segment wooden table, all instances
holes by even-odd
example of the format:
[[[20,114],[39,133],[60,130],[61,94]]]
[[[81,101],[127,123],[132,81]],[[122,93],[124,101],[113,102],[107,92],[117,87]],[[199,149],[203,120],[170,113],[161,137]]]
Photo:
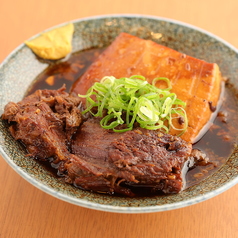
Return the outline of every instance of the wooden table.
[[[12,170],[2,158],[0,160],[0,238],[28,238],[43,237],[50,238],[73,237],[92,238],[96,237],[101,238],[135,238],[146,237],[151,238],[156,237],[171,238],[225,238],[238,237],[238,185],[237,185],[220,195],[207,201],[192,206],[171,211],[147,214],[117,214],[91,210],[66,203],[50,196],[32,186]],[[67,21],[88,16],[119,13],[133,13],[160,16],[183,21],[198,26],[215,34],[238,47],[238,0],[232,0],[169,0],[165,1],[155,0],[122,0],[118,1],[104,0],[69,0],[65,1],[61,0],[18,0],[8,1],[0,0],[0,62],[16,47],[31,36],[54,25]]]

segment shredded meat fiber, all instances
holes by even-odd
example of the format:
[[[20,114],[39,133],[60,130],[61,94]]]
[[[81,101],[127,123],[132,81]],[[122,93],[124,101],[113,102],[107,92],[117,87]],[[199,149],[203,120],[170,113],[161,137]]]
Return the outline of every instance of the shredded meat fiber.
[[[65,92],[65,86],[57,90],[39,90],[17,103],[9,102],[5,107],[4,113],[1,117],[10,123],[9,129],[13,137],[23,143],[28,151],[28,155],[38,159],[53,159],[52,166],[58,169],[59,174],[65,177],[65,181],[83,189],[101,193],[115,194],[120,194],[128,196],[135,196],[135,188],[141,190],[146,189],[151,192],[176,193],[182,191],[185,187],[185,175],[189,168],[193,167],[197,160],[207,160],[206,156],[200,151],[192,149],[192,145],[177,137],[157,131],[143,129],[138,127],[131,131],[120,133],[116,133],[110,130],[103,129],[99,123],[99,119],[95,118],[82,118],[79,107],[80,103],[80,99]]]

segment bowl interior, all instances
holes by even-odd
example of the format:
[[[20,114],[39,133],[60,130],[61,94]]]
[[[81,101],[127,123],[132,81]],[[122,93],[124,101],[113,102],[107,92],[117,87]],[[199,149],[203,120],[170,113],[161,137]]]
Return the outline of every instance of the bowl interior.
[[[179,194],[172,195],[136,198],[113,197],[106,195],[93,193],[81,190],[65,183],[57,178],[36,161],[31,159],[25,158],[25,150],[20,144],[13,140],[6,127],[6,123],[0,120],[0,130],[1,152],[6,161],[23,177],[40,189],[56,197],[75,204],[86,207],[105,211],[138,213],[143,212],[163,211],[190,205],[202,201],[220,193],[238,182],[238,161],[237,150],[235,149],[231,157],[224,166],[211,176],[199,184],[189,188]],[[219,66],[223,75],[228,77],[236,90],[238,86],[238,55],[236,50],[230,45],[211,34],[185,24],[165,19],[134,15],[136,16],[106,16],[83,19],[74,21],[75,29],[73,40],[73,52],[95,47],[103,47],[109,45],[120,32],[126,32],[145,39],[149,39],[189,55],[211,62],[216,62]],[[2,64],[0,68],[0,114],[2,114],[5,105],[10,101],[17,102],[23,98],[24,94],[35,78],[48,66],[47,62],[38,60],[28,47],[22,44],[13,52],[9,56]]]

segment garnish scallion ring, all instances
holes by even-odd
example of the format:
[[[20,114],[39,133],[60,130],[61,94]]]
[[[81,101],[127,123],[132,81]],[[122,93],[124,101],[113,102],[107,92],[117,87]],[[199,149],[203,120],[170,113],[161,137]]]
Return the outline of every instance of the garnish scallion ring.
[[[167,133],[172,128],[180,132],[180,136],[186,131],[188,124],[187,117],[185,109],[186,103],[179,99],[178,99],[176,94],[171,92],[172,84],[168,78],[160,77],[154,79],[151,84],[147,82],[146,78],[140,75],[134,75],[130,77],[125,77],[117,79],[112,76],[103,77],[100,82],[97,82],[88,90],[86,95],[77,95],[80,97],[86,99],[86,108],[82,113],[84,114],[89,112],[96,117],[101,117],[100,125],[106,129],[111,129],[116,132],[122,132],[132,130],[135,123],[138,123],[140,127],[147,129],[154,130],[160,129]],[[175,126],[174,119],[182,117],[184,122],[182,127]],[[167,84],[167,87],[163,89],[156,87],[160,80]]]

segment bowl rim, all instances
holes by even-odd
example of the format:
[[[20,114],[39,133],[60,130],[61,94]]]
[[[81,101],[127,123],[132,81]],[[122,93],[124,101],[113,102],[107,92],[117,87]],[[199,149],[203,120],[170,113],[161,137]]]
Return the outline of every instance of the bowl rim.
[[[238,176],[222,185],[222,186],[214,190],[198,196],[182,201],[169,204],[139,207],[131,206],[133,207],[127,207],[101,204],[75,197],[56,191],[48,186],[42,183],[33,177],[23,170],[13,162],[3,150],[2,146],[0,146],[0,153],[4,160],[22,177],[34,186],[52,196],[69,203],[83,207],[91,209],[109,212],[120,213],[147,213],[165,211],[172,210],[196,204],[209,199],[213,197],[222,193],[238,183]],[[72,23],[74,24],[80,22],[92,20],[97,20],[111,18],[142,18],[154,20],[163,21],[175,24],[195,30],[209,36],[214,39],[220,42],[232,50],[238,55],[238,49],[223,39],[214,34],[196,26],[180,21],[168,18],[150,15],[136,14],[109,14],[105,15],[99,15],[88,17],[80,18],[70,21],[58,24],[43,31],[29,38],[30,40],[36,37],[40,34],[67,24]],[[9,59],[21,49],[26,46],[22,43],[14,49],[0,64],[0,70],[4,65],[8,63]]]

